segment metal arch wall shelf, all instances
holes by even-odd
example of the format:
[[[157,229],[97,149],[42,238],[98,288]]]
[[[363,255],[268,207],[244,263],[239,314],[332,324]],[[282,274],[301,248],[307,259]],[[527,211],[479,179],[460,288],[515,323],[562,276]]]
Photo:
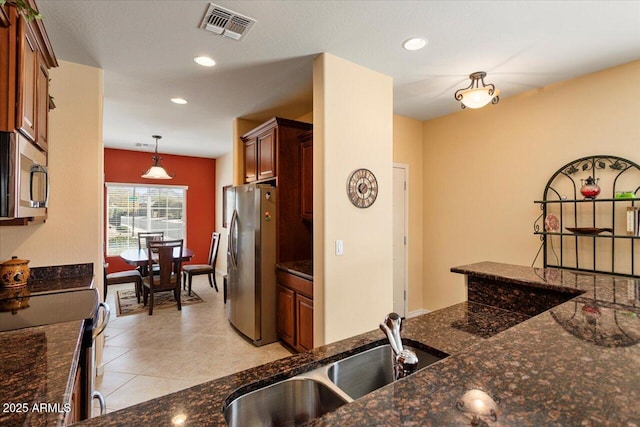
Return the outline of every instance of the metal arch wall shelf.
[[[581,271],[621,275],[640,278],[640,234],[627,235],[624,231],[627,206],[637,210],[640,205],[640,165],[627,159],[610,155],[594,155],[577,159],[562,166],[549,179],[544,189],[542,199],[534,202],[541,205],[542,214],[536,219],[533,233],[539,235],[542,242],[544,267],[553,267]],[[588,177],[600,180],[602,191],[598,196],[582,198],[580,182]],[[545,230],[545,220],[551,215],[559,215],[559,230]],[[610,241],[610,260],[602,260],[604,246],[603,241]],[[632,198],[617,198],[616,192],[634,193]],[[616,254],[625,254],[626,263],[616,259]],[[553,242],[557,242],[557,251]]]

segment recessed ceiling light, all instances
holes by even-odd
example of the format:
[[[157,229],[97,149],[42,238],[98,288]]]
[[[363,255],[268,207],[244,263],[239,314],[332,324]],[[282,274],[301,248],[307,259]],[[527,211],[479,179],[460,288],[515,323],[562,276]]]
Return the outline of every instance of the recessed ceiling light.
[[[186,104],[189,102],[185,99],[181,98],[171,98],[171,101],[177,104],[182,104],[180,105]]]
[[[407,40],[403,43],[403,47],[407,50],[413,51],[416,50],[422,49],[427,43],[427,39],[426,39],[419,37],[415,37]]]
[[[205,56],[199,56],[194,58],[194,61],[198,64],[203,66],[210,67],[214,66],[216,63],[212,58]]]

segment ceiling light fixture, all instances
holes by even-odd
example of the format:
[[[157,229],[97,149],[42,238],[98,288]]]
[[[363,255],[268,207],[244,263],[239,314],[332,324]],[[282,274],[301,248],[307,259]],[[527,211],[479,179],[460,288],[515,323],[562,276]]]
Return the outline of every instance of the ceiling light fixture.
[[[205,56],[199,56],[194,58],[194,61],[201,66],[210,67],[214,66],[216,63],[212,58]]]
[[[411,51],[413,51],[421,49],[426,46],[427,42],[427,40],[423,38],[419,37],[416,37],[406,40],[403,44],[404,49]]]
[[[499,101],[499,95],[500,91],[492,84],[485,84],[484,79],[486,76],[486,72],[479,71],[481,72],[475,72],[469,75],[471,82],[469,86],[465,88],[457,90],[454,96],[456,100],[461,101],[461,108],[463,109],[468,107],[473,109],[482,108],[490,102],[496,105]]]
[[[157,135],[152,135],[152,138],[155,138],[156,147],[154,156],[152,156],[153,164],[145,173],[141,175],[142,178],[151,179],[172,179],[173,175],[169,175],[163,167],[159,165],[159,162],[162,158],[158,156],[158,140],[162,138],[161,136]]]
[[[174,103],[182,105],[187,104],[188,102],[187,100],[183,98],[175,97],[176,98],[171,98],[171,101]]]

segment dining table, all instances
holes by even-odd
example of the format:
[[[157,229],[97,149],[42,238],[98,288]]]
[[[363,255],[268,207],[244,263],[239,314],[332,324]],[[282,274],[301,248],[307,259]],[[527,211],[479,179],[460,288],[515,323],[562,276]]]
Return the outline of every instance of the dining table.
[[[148,249],[128,249],[121,252],[120,257],[128,264],[133,266],[137,266],[144,267],[148,262]],[[173,255],[174,261],[179,261],[183,262],[190,261],[194,254],[194,253],[191,249],[184,247],[180,253],[180,248],[174,248]]]

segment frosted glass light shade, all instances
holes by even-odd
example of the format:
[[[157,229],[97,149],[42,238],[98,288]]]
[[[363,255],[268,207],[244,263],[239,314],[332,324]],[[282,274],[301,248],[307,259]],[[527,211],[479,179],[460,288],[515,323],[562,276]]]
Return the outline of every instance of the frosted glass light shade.
[[[142,178],[153,179],[172,179],[172,177],[168,174],[164,168],[160,166],[154,165],[149,168],[146,173],[142,175]]]
[[[494,90],[493,94],[489,94],[490,88],[488,87],[483,87],[481,88],[476,88],[467,90],[460,93],[462,97],[461,101],[466,107],[474,109],[481,108],[490,103],[493,99],[499,95],[499,90],[497,89]]]

